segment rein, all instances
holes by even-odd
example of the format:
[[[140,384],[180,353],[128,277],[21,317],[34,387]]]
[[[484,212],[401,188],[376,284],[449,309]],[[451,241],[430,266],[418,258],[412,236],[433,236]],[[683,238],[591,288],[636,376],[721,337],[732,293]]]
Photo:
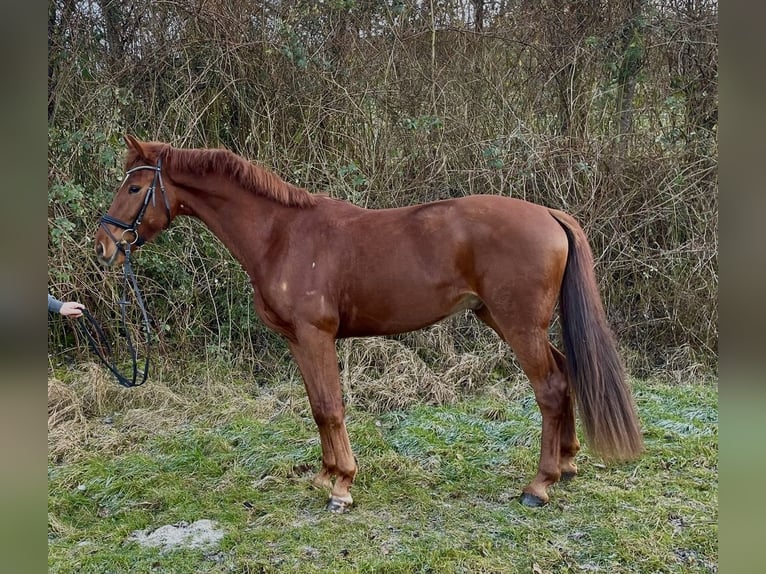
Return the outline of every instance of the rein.
[[[139,236],[138,230],[150,201],[155,205],[156,190],[158,183],[161,192],[167,216],[166,227],[170,225],[171,213],[162,177],[162,159],[159,158],[156,166],[137,166],[126,172],[123,184],[132,173],[141,170],[151,170],[155,172],[151,185],[147,191],[140,209],[130,224],[107,214],[102,216],[100,224],[124,255],[123,294],[118,303],[121,308],[121,325],[124,332],[132,363],[132,378],[120,372],[112,357],[112,347],[102,327],[86,308],[83,312],[83,317],[96,333],[96,338],[87,327],[85,321],[78,322],[78,327],[88,340],[93,351],[116,378],[119,384],[129,388],[143,385],[147,380],[149,368],[149,355],[151,340],[150,323],[143,299],[134,274],[130,260],[131,245],[141,246],[145,240]],[[138,362],[138,355],[127,325],[127,307],[130,303],[128,297],[131,289],[142,315],[145,335],[145,358],[143,370],[139,373]],[[123,230],[121,238],[117,239],[109,230],[107,224],[113,225]]]
[[[123,269],[124,273],[123,293],[122,298],[118,302],[121,308],[121,325],[124,332],[132,363],[132,378],[121,373],[112,357],[112,347],[102,327],[88,310],[84,309],[82,319],[78,324],[79,330],[86,336],[93,351],[116,378],[119,384],[124,387],[130,388],[143,385],[147,380],[149,369],[149,353],[151,341],[150,323],[143,299],[130,263],[130,244],[126,243],[124,248],[125,258]],[[143,368],[139,378],[138,355],[127,325],[127,313],[126,308],[129,304],[128,295],[131,288],[135,296],[136,302],[141,312],[143,318],[145,337],[144,346],[145,358]],[[86,326],[85,319],[96,333],[96,338]]]

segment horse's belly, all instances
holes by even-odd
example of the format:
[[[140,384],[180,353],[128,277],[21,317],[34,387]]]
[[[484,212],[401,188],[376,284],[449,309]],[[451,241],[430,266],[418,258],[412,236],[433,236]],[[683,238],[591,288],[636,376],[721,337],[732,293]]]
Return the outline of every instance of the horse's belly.
[[[463,293],[456,297],[442,298],[434,296],[428,297],[392,297],[380,300],[378,304],[350,305],[348,311],[342,315],[338,333],[339,338],[348,337],[390,335],[414,331],[431,325],[449,316],[467,309],[478,309],[483,304],[475,293]]]

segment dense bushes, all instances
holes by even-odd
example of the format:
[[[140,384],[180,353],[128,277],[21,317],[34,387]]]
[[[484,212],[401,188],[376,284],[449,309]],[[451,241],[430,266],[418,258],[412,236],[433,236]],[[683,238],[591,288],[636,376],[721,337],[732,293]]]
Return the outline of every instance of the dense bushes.
[[[92,234],[122,175],[123,132],[194,148],[223,146],[270,167],[293,183],[370,207],[387,207],[476,193],[512,195],[566,210],[578,217],[590,235],[608,311],[633,374],[644,375],[661,370],[698,375],[717,371],[717,2],[701,0],[540,3],[519,3],[452,0],[436,3],[401,1],[251,2],[224,0],[203,3],[73,2],[53,0],[49,3],[49,289],[59,297],[81,299],[104,318],[113,313],[117,275],[100,270],[92,260]],[[178,219],[167,233],[136,256],[136,266],[165,354],[219,357],[248,364],[284,355],[284,347],[253,315],[248,278],[214,237],[196,221]],[[467,317],[454,320],[456,353],[491,344],[492,338]],[[73,331],[56,322],[48,332],[54,362],[77,356]],[[433,338],[398,338],[403,343],[443,348],[443,333]]]

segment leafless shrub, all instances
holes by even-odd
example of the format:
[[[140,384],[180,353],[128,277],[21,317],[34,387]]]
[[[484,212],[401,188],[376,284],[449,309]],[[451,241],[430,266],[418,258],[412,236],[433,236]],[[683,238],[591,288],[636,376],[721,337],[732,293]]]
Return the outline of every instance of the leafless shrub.
[[[267,165],[292,182],[375,209],[476,193],[511,195],[573,212],[591,237],[606,307],[634,375],[713,376],[717,373],[718,310],[717,301],[717,1],[662,0],[567,4],[448,1],[433,5],[414,1],[331,3],[318,11],[315,2],[248,2],[232,0],[199,3],[73,2],[49,2],[49,287],[56,296],[81,299],[102,318],[112,312],[119,278],[93,264],[91,235],[121,175],[122,133],[127,132],[184,146],[223,146]],[[255,380],[274,371],[273,363],[286,358],[284,344],[260,324],[251,309],[249,281],[223,247],[196,222],[178,221],[159,241],[136,256],[136,268],[150,304],[162,353],[250,371]],[[445,348],[439,329],[406,338],[340,342],[347,391],[355,403],[376,410],[417,400],[445,401],[489,378],[499,357],[477,323],[450,323],[466,332],[457,348]],[[58,368],[68,359],[89,360],[86,349],[66,323],[52,322],[48,333],[53,365]],[[54,426],[119,405],[120,397],[90,382],[80,416],[75,406],[56,414]],[[170,395],[137,395],[140,403],[160,408],[176,402]]]

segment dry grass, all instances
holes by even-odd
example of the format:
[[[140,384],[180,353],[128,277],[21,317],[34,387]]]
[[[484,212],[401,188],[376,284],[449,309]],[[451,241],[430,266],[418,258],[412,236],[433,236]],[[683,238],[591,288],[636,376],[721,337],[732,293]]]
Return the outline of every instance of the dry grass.
[[[230,363],[210,357],[206,363],[160,362],[160,357],[153,358],[147,383],[134,389],[120,387],[107,370],[95,363],[85,363],[73,369],[50,375],[48,381],[48,428],[49,456],[51,461],[76,460],[86,448],[119,453],[130,448],[136,434],[145,436],[196,422],[212,426],[225,424],[245,413],[256,420],[268,420],[286,413],[308,415],[308,403],[298,371],[290,358],[272,356],[267,367],[260,363],[257,375],[247,369],[253,360]],[[510,400],[530,391],[525,378],[515,365],[511,352],[489,329],[480,330],[470,349],[464,350],[466,334],[473,335],[474,320],[461,315],[421,331],[393,338],[382,337],[341,340],[337,344],[344,397],[347,407],[375,413],[409,409],[422,404],[437,405],[453,404],[479,392]],[[130,429],[131,439],[126,438],[125,429]]]
[[[156,382],[131,390],[127,390],[117,385],[110,373],[94,363],[88,363],[72,372],[67,373],[67,383],[55,377],[48,378],[48,445],[49,459],[53,461],[76,460],[90,449],[120,452],[130,449],[136,437],[115,430],[115,420],[119,418],[119,426],[124,429],[129,428],[146,435],[182,424],[186,419],[190,399],[174,392],[160,382]]]
[[[378,412],[410,408],[417,404],[450,404],[481,389],[485,390],[509,372],[511,357],[509,348],[489,331],[476,333],[486,345],[476,345],[468,352],[456,351],[455,330],[457,318],[421,331],[397,338],[366,338],[341,341],[338,345],[339,357],[342,367],[342,383],[347,403],[370,412]]]

